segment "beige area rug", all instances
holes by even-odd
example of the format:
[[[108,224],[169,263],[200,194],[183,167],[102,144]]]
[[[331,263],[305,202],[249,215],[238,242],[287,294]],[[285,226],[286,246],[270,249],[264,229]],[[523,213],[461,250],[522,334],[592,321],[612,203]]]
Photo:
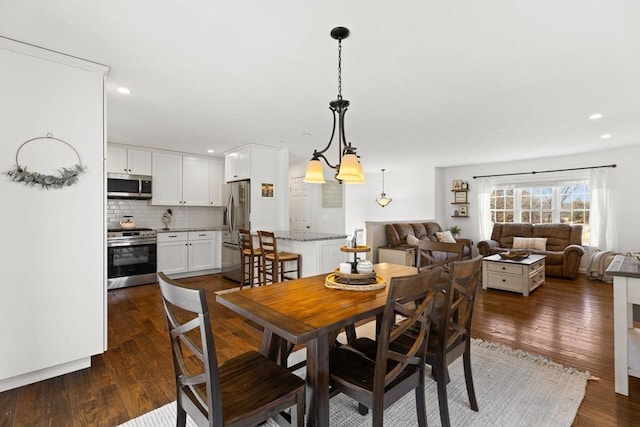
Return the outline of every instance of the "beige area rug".
[[[450,366],[451,381],[448,387],[449,406],[452,426],[503,426],[507,427],[534,426],[571,426],[586,390],[587,380],[594,379],[588,372],[581,372],[571,368],[566,368],[543,357],[479,340],[472,340],[472,366],[479,412],[474,412],[469,408],[461,357]],[[330,400],[330,426],[371,426],[371,415],[362,416],[357,413],[357,403],[345,396],[340,394]],[[385,426],[417,426],[414,394],[410,393],[387,409],[384,414]],[[166,405],[121,425],[127,427],[175,426],[175,402]],[[439,411],[436,384],[427,372],[426,387],[428,425],[440,427]],[[357,328],[358,336],[371,335],[373,328],[371,323]],[[306,357],[303,349],[291,355],[290,365]],[[187,426],[196,426],[189,418]],[[304,367],[297,374],[304,376]],[[277,425],[270,421],[267,426]]]

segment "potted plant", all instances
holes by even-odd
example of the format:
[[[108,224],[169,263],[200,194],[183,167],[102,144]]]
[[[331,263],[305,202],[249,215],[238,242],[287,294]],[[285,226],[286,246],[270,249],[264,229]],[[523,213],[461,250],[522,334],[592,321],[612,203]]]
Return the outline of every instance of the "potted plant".
[[[457,225],[456,227],[455,225],[451,227],[447,229],[447,230],[451,232],[451,233],[454,238],[458,236],[461,232],[461,230]]]

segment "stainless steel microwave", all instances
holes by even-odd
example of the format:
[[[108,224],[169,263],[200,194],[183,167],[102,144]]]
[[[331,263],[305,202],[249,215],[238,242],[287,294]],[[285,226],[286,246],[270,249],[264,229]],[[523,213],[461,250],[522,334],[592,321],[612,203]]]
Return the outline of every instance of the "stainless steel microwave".
[[[109,173],[107,176],[107,198],[151,199],[152,195],[152,176],[134,175]]]

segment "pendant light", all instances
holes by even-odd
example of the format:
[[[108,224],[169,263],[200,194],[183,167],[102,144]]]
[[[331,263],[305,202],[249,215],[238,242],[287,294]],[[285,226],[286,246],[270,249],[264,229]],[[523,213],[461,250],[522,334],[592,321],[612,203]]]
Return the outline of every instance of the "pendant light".
[[[322,160],[331,168],[336,171],[335,179],[342,183],[353,184],[360,184],[364,183],[364,175],[362,166],[358,160],[359,156],[355,153],[357,148],[346,142],[344,127],[344,118],[349,105],[349,101],[342,98],[341,90],[342,86],[341,73],[341,52],[342,48],[341,41],[349,36],[349,30],[344,27],[335,27],[330,33],[332,38],[338,40],[338,92],[337,99],[329,103],[333,116],[333,126],[330,140],[327,146],[320,151],[314,150],[312,157],[308,164],[305,176],[303,181],[309,183],[325,183]],[[337,132],[338,150],[338,161],[334,166],[329,162],[324,154],[330,147],[333,142]]]
[[[380,205],[378,206],[385,207],[390,203],[392,202],[392,198],[387,198],[384,189],[384,176],[385,168],[381,169],[382,173],[382,190],[380,198],[376,198],[376,202]]]

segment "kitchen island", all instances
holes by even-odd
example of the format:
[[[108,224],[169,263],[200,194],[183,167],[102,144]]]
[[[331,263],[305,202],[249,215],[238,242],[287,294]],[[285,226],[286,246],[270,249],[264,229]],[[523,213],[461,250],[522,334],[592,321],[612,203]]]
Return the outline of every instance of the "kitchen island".
[[[302,266],[301,277],[306,277],[330,272],[335,270],[341,262],[345,262],[347,254],[341,252],[340,247],[346,243],[347,234],[340,234],[320,233],[304,231],[274,231],[277,240],[278,250],[296,253],[300,254],[302,258]]]
[[[634,324],[633,317],[633,305],[640,305],[640,261],[634,256],[617,255],[605,273],[614,277],[614,340],[615,392],[627,396],[629,395],[629,375],[640,378],[640,325]]]

